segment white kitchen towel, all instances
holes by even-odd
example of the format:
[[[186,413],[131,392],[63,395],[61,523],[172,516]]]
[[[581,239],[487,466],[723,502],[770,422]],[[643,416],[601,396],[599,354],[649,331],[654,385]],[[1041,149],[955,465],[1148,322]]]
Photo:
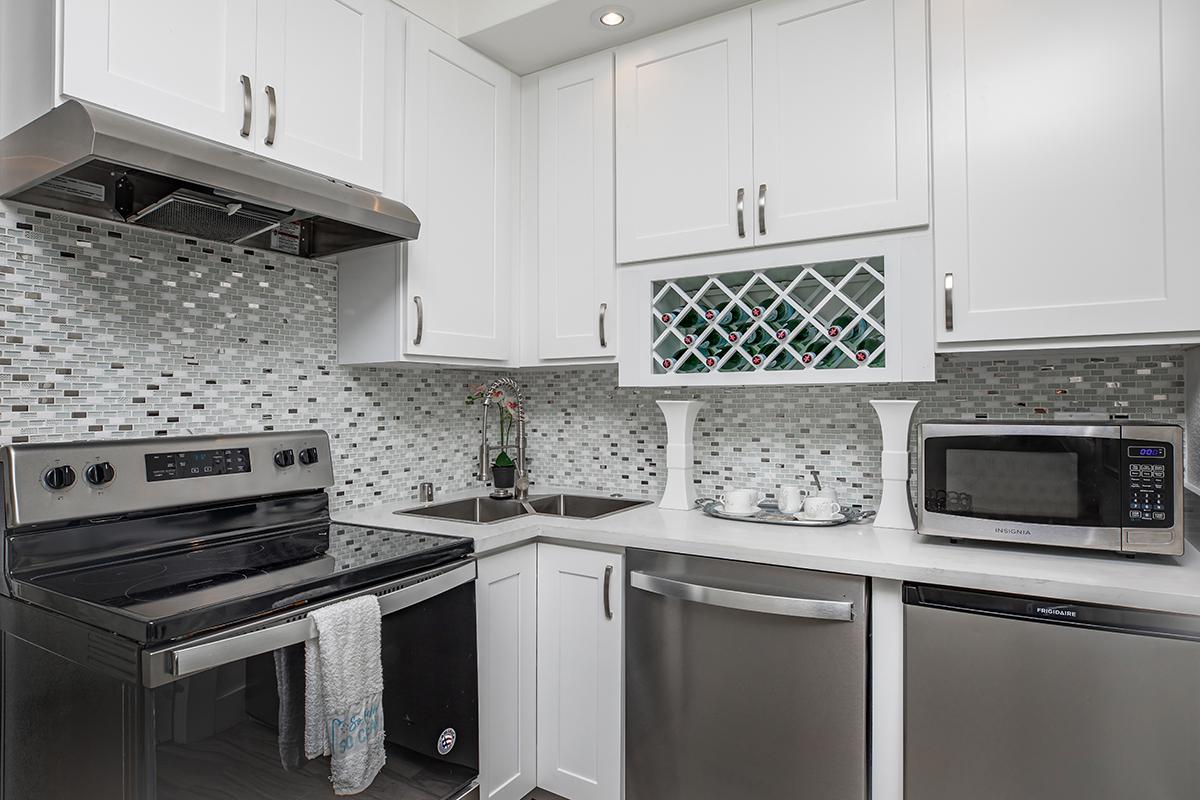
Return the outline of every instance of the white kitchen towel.
[[[381,614],[377,596],[369,595],[338,603],[313,611],[309,616],[316,626],[318,638],[307,640],[305,648],[305,752],[310,759],[327,754],[331,759],[331,779],[336,795],[355,795],[368,787],[385,763],[382,666],[381,661]]]

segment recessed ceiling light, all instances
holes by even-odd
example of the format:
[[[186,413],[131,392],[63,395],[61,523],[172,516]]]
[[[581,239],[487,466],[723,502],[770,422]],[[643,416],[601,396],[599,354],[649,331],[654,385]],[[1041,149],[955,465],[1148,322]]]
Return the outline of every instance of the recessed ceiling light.
[[[622,6],[604,6],[591,13],[591,21],[594,26],[603,30],[612,30],[618,27],[631,22],[634,14],[627,8]]]

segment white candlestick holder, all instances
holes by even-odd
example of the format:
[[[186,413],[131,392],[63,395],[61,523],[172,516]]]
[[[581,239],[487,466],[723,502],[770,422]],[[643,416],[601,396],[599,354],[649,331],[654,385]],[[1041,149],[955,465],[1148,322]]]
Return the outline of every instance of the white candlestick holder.
[[[694,425],[704,401],[697,400],[677,401],[660,400],[656,401],[665,417],[667,428],[667,444],[666,451],[667,481],[663,496],[659,504],[660,508],[676,510],[689,510],[695,507],[697,495],[694,483],[694,448],[693,441]]]
[[[879,508],[873,523],[875,527],[902,530],[916,530],[915,521],[909,491],[909,456],[908,447],[911,418],[919,401],[895,400],[871,400],[871,404],[879,417],[882,433],[881,475],[883,482],[882,495]]]

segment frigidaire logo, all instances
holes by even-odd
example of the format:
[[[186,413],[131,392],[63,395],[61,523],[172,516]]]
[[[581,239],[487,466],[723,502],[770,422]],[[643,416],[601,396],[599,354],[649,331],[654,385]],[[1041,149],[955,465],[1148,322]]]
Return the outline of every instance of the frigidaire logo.
[[[1072,608],[1058,607],[1051,607],[1035,606],[1035,612],[1040,615],[1071,618],[1078,618],[1078,611]]]
[[[1027,529],[1023,529],[1007,527],[996,527],[995,532],[1000,534],[1013,535],[1032,535],[1031,531]]]

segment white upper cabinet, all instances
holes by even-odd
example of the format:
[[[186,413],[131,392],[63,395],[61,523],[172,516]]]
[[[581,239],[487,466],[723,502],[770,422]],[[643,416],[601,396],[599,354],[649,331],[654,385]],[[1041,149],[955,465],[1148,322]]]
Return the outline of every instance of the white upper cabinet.
[[[377,191],[383,189],[385,17],[388,0],[259,0],[257,87],[258,121],[256,148],[265,155],[352,184]]]
[[[604,53],[545,71],[538,76],[538,273],[538,356],[542,359],[614,356],[616,351],[613,161],[613,54]]]
[[[925,4],[923,0],[776,0],[719,16],[621,48],[617,62],[617,260],[627,262],[924,226],[929,220],[929,154]]]
[[[983,0],[933,0],[931,7],[935,243],[940,341],[961,342],[1200,331],[1200,272],[1193,264],[1200,247],[1200,36],[1200,4],[1192,0],[1046,0],[1018,3]]]
[[[622,796],[623,732],[623,560],[620,555],[545,544],[538,544],[537,747],[537,786],[571,800],[620,800]]]
[[[256,3],[245,0],[211,0],[201,3],[178,0],[63,0],[62,93],[234,146],[254,149],[251,107],[261,86],[254,83],[256,58]]]
[[[404,160],[404,200],[419,213],[423,226],[418,240],[408,245],[408,290],[411,300],[406,347],[409,354],[478,359],[507,359],[513,343],[511,297],[513,235],[517,223],[513,168],[513,99],[516,79],[511,73],[415,16],[407,22]]]
[[[384,70],[386,0],[215,0],[199,3],[176,0],[63,0],[62,91],[65,96],[85,100],[209,139],[240,147],[318,174],[376,191],[383,186]]]
[[[756,218],[755,241],[758,245],[813,239],[923,225],[929,222],[929,163],[925,0],[779,0],[753,6],[754,113],[754,154]]]
[[[622,263],[696,253],[752,246],[753,205],[751,35],[750,10],[743,9],[721,15],[623,47],[617,51],[616,140],[617,208],[617,257]]]

